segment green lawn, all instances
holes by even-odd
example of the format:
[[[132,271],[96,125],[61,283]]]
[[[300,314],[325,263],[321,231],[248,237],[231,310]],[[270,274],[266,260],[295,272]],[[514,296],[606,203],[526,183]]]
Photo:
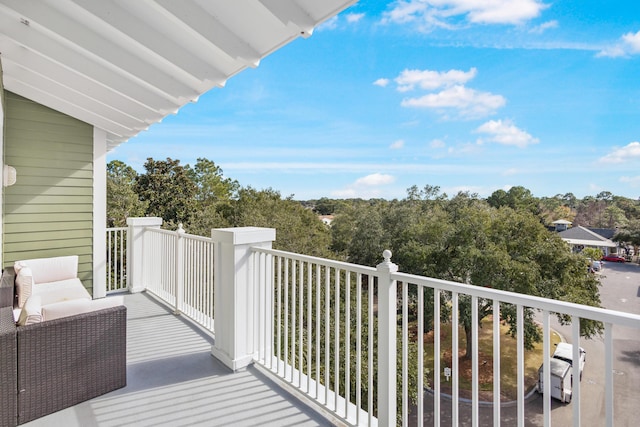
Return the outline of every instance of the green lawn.
[[[501,324],[500,344],[501,360],[500,370],[501,376],[501,393],[504,400],[514,400],[517,396],[517,374],[516,339],[508,335],[509,326]],[[493,338],[492,317],[490,316],[483,320],[479,329],[479,391],[484,392],[493,392]],[[534,387],[537,379],[537,372],[542,362],[542,342],[536,344],[531,351],[525,351],[525,390],[527,391]],[[444,367],[452,367],[451,358],[451,324],[441,324],[441,385],[444,393],[451,386],[444,375]],[[459,364],[460,373],[459,380],[459,387],[463,396],[467,396],[471,388],[471,361],[459,357]],[[430,385],[432,385],[434,356],[433,341],[433,331],[425,335],[425,371]],[[459,329],[459,355],[461,356],[465,353],[466,340],[463,329]],[[561,341],[558,333],[552,332],[551,341],[551,349],[555,349],[555,344]]]

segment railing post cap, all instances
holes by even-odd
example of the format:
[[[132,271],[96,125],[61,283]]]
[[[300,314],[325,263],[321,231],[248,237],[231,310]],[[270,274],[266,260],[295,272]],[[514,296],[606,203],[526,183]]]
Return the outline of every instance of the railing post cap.
[[[177,233],[181,234],[185,234],[186,233],[183,227],[183,225],[184,224],[180,223],[178,225]]]
[[[377,267],[379,270],[383,270],[389,272],[397,272],[398,270],[398,266],[392,262],[391,263],[392,252],[388,249],[383,251],[383,262],[378,265]]]

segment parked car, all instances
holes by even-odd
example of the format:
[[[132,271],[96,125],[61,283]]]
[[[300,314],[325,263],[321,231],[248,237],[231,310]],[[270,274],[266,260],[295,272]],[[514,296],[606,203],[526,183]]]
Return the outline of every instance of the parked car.
[[[564,361],[572,365],[573,361],[573,345],[563,342],[557,344],[556,348],[552,356],[552,358]],[[586,352],[581,346],[579,349],[579,365],[580,379],[582,379],[582,375],[584,367],[586,360]]]
[[[599,261],[594,261],[596,260],[592,261],[591,262],[591,269],[595,272],[601,271],[602,269],[602,263]]]
[[[624,257],[613,254],[609,254],[611,255],[607,255],[602,258],[603,261],[612,262],[616,262],[623,263],[627,260]]]

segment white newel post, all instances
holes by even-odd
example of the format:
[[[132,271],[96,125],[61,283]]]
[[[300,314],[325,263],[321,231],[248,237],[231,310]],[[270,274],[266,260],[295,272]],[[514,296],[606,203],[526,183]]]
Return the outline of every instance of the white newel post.
[[[143,218],[127,218],[128,231],[127,232],[127,285],[129,292],[133,293],[145,291],[146,285],[144,271],[144,232],[146,227],[155,228],[160,228],[162,224],[162,218],[154,217],[145,217]]]
[[[244,227],[240,228],[212,229],[212,239],[215,245],[214,256],[214,292],[215,340],[211,354],[235,371],[248,366],[259,352],[258,343],[259,319],[257,313],[257,285],[252,274],[251,247],[271,248],[276,235],[276,230],[271,228]]]
[[[380,426],[393,426],[397,425],[396,416],[397,411],[396,404],[397,347],[396,340],[396,329],[397,325],[396,314],[397,295],[396,281],[391,279],[390,275],[398,271],[398,266],[391,261],[392,252],[386,249],[383,254],[384,261],[377,266],[379,278],[378,287],[378,316],[379,326],[378,331],[379,335],[378,340],[378,422]]]

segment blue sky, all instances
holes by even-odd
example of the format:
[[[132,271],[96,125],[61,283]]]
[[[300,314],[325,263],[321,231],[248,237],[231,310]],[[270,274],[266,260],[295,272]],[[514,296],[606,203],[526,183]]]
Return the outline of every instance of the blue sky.
[[[142,172],[146,157],[180,159],[183,164],[194,164],[198,156],[210,159],[222,168],[225,175],[255,189],[272,188],[300,200],[324,197],[403,198],[409,186],[437,185],[450,196],[464,189],[486,197],[496,190],[521,184],[539,197],[571,192],[580,198],[604,191],[636,199],[640,196],[640,1],[607,2],[586,0],[420,0],[386,1],[362,0],[316,29],[309,39],[299,39],[264,59],[256,69],[249,69],[230,79],[223,89],[215,89],[109,153],[108,160],[119,159]]]

